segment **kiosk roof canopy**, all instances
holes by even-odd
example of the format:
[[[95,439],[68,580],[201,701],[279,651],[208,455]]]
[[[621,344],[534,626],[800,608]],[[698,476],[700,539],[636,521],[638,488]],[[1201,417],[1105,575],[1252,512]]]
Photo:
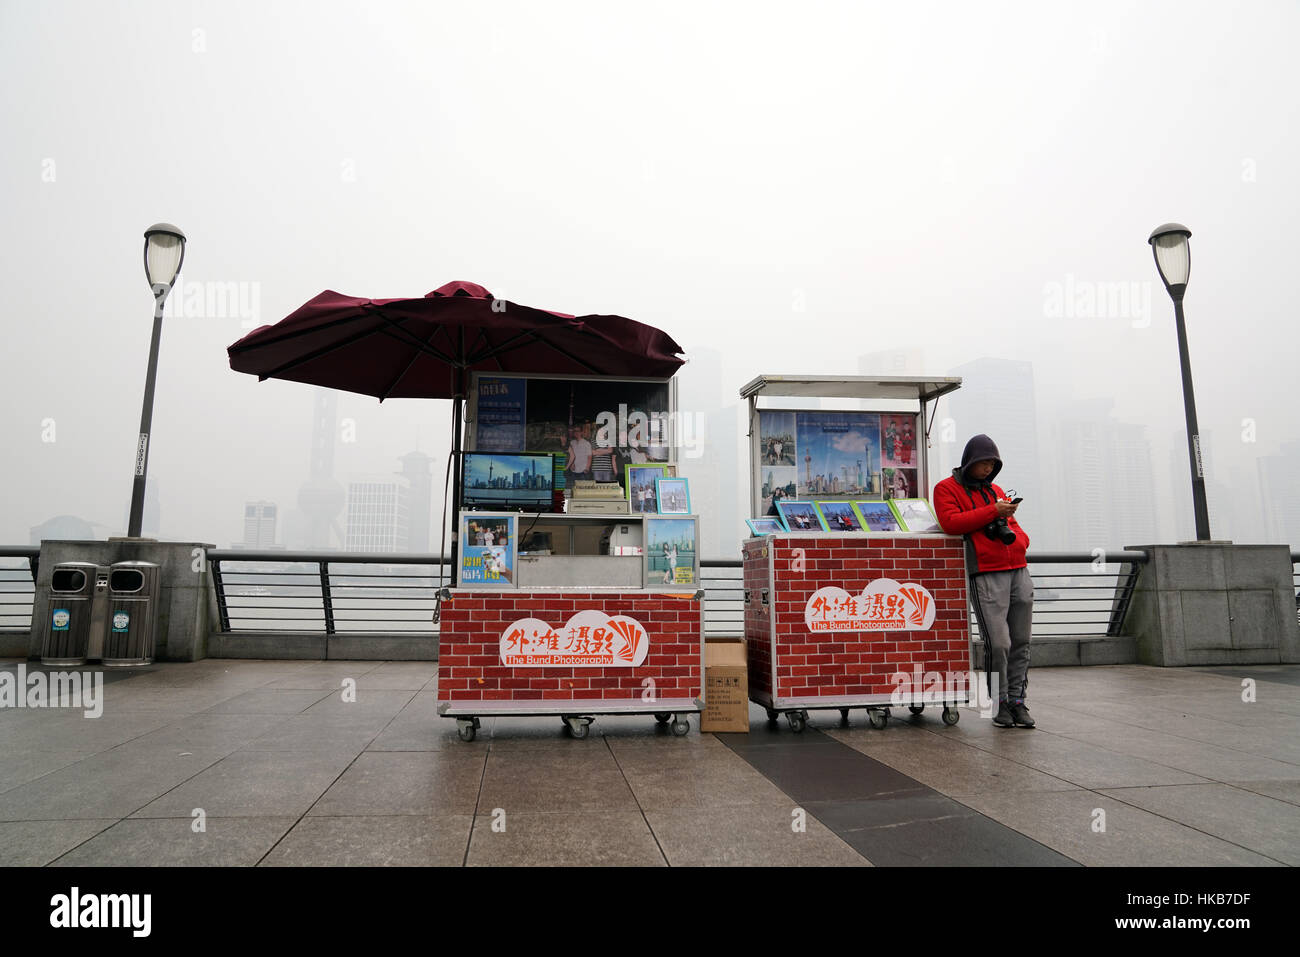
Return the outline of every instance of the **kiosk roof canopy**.
[[[766,375],[760,375],[741,388],[740,393],[741,398],[751,398],[761,395],[811,397],[829,397],[863,399],[907,399],[925,402],[961,388],[960,377]]]

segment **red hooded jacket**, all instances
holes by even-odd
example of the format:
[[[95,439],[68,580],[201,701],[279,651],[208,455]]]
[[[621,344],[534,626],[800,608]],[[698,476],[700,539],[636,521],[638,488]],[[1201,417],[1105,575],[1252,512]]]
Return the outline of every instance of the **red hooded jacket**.
[[[995,444],[987,435],[977,435],[967,443],[960,467],[936,485],[933,495],[934,508],[941,527],[947,534],[960,534],[966,537],[968,558],[973,574],[1016,569],[1027,566],[1026,553],[1029,546],[1029,537],[1013,516],[1007,517],[1008,527],[1017,535],[1014,543],[1006,544],[985,534],[983,528],[998,517],[995,501],[1006,499],[1005,492],[991,481],[1001,469],[1002,463]],[[975,463],[987,459],[995,460],[995,466],[988,478],[982,482],[966,476],[967,469]]]

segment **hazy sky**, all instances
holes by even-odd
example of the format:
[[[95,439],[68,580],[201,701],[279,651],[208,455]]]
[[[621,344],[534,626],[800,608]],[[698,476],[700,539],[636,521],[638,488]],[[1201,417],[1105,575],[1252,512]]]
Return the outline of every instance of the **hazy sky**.
[[[479,282],[503,298],[571,313],[618,313],[667,329],[691,355],[717,355],[681,372],[683,395],[717,409],[758,373],[858,373],[857,356],[897,347],[922,347],[934,373],[983,355],[1032,360],[1043,416],[1107,396],[1122,420],[1147,424],[1162,469],[1183,418],[1173,314],[1145,241],[1153,226],[1176,219],[1193,231],[1187,318],[1201,424],[1241,473],[1299,431],[1291,392],[1297,352],[1289,288],[1299,254],[1297,3],[715,3],[78,2],[0,2],[0,206],[4,217],[3,504],[0,543],[27,544],[29,527],[66,512],[122,530],[129,497],[153,306],[142,268],[142,231],[157,220],[177,223],[189,236],[181,293],[239,283],[240,301],[169,318],[163,332],[149,473],[160,489],[163,537],[227,544],[242,535],[242,502],[266,497],[290,508],[307,471],[311,388],[232,373],[224,349],[255,325],[275,322],[325,288],[367,297],[419,295],[455,278]],[[410,448],[446,455],[449,404],[340,396],[339,416],[355,419],[356,443],[339,445],[336,474],[389,472]],[[1134,290],[1118,316],[1086,300],[1106,283]],[[1241,441],[1242,419],[1255,421],[1255,442]],[[728,477],[693,473],[700,488]]]

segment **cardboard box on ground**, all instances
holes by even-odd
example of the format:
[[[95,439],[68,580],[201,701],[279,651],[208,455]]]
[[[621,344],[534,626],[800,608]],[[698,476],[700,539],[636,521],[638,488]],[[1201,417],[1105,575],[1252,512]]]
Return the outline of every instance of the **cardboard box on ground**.
[[[707,641],[705,651],[705,707],[701,720],[701,732],[749,732],[747,660],[746,643],[741,639]]]

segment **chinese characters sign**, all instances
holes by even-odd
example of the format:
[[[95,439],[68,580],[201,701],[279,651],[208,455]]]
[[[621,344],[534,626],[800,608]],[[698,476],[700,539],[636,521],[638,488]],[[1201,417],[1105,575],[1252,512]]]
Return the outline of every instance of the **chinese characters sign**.
[[[811,632],[842,631],[849,632],[911,630],[929,630],[935,618],[934,599],[926,588],[914,583],[901,583],[882,577],[870,583],[860,595],[854,596],[842,588],[832,586],[819,589],[809,598],[805,608],[805,622]]]
[[[596,610],[584,610],[572,616],[563,627],[555,628],[538,619],[530,618],[519,619],[506,627],[500,639],[500,659],[503,664],[519,666],[610,667],[635,667],[645,661],[650,638],[643,626],[634,619],[620,615],[611,616]]]

